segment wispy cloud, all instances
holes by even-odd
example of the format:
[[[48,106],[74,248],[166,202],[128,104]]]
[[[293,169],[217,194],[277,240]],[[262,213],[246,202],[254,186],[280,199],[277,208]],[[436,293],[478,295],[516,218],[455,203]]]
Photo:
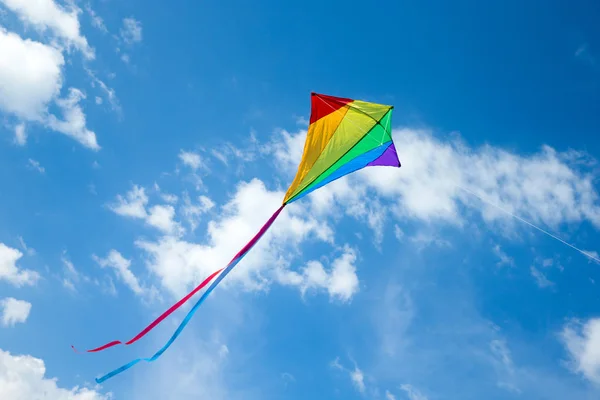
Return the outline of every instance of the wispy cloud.
[[[512,358],[511,353],[505,340],[499,339],[493,339],[490,343],[490,348],[498,375],[498,380],[497,382],[498,386],[512,392],[521,393],[520,389],[515,385],[515,370]]]
[[[90,17],[92,22],[92,26],[93,26],[99,30],[104,33],[108,33],[108,30],[103,20],[92,8],[90,4],[87,4],[85,8]]]
[[[114,89],[110,87],[103,81],[90,69],[86,68],[85,70],[92,81],[91,86],[94,87],[98,86],[104,95],[107,99],[113,111],[117,112],[119,115],[123,112],[118,98]],[[96,96],[95,102],[99,105],[103,103],[102,98]]]
[[[531,267],[530,265],[530,271],[532,276],[535,280],[536,284],[541,288],[546,288],[554,286],[554,283],[548,279],[544,273],[542,272],[536,267],[532,265]]]
[[[120,30],[121,37],[126,43],[131,44],[137,43],[142,41],[142,25],[140,21],[132,17],[127,17],[129,18],[124,18],[122,22],[124,24]]]
[[[206,166],[201,157],[198,153],[190,151],[181,150],[179,154],[179,158],[183,164],[195,171],[202,167]]]
[[[418,389],[413,386],[409,384],[402,384],[400,387],[405,393],[409,400],[428,400],[428,397],[421,393]]]
[[[506,254],[501,248],[500,244],[496,244],[492,249],[493,252],[499,259],[498,263],[497,261],[497,266],[501,266],[505,265],[510,266],[514,266],[514,259]]]
[[[117,251],[113,249],[109,251],[107,257],[103,258],[93,255],[93,259],[103,268],[108,267],[114,269],[115,273],[119,279],[135,293],[135,294],[140,295],[145,291],[140,284],[137,278],[130,269],[131,261],[125,258]]]
[[[27,139],[27,135],[26,126],[24,123],[21,123],[16,125],[14,129],[15,129],[15,143],[20,146],[24,146],[26,143]]]
[[[41,166],[41,164],[37,161],[30,158],[29,160],[28,158],[28,163],[29,167],[37,171],[41,174],[44,174],[45,172],[45,168]]]
[[[580,60],[589,65],[594,66],[596,65],[596,60],[591,51],[588,43],[582,43],[577,49],[575,53],[576,58],[580,59]]]
[[[32,256],[36,254],[36,253],[35,249],[28,246],[22,236],[19,236],[18,239],[22,249],[28,254],[26,255]]]
[[[364,383],[365,377],[363,371],[359,368],[355,361],[354,364],[354,368],[350,369],[347,368],[342,365],[339,360],[339,357],[337,357],[329,363],[330,367],[340,371],[346,372],[351,380],[353,386],[361,393],[365,393],[366,389],[365,382]]]

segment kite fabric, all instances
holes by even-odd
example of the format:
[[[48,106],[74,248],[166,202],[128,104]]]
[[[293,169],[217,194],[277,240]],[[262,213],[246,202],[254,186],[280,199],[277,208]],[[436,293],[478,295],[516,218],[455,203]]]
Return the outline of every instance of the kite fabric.
[[[287,205],[302,198],[311,192],[346,175],[364,168],[374,166],[384,166],[397,167],[401,166],[391,135],[391,118],[393,106],[312,93],[311,98],[311,116],[302,157],[295,177],[286,193],[282,204],[259,231],[230,262],[225,268],[214,273],[158,318],[126,345],[134,342],[143,336],[200,290],[219,273],[217,277],[187,314],[175,332],[163,347],[150,358],[138,358],[95,380],[99,384],[143,361],[152,362],[159,358],[176,339],[188,323],[198,308],[220,282],[243,258],[266,232]],[[92,352],[104,350],[122,342],[114,341],[87,352]]]
[[[302,158],[297,173],[284,198],[284,204],[288,204],[327,184],[348,174],[368,166],[384,166],[401,167],[391,135],[391,117],[393,106],[389,106],[313,93],[311,116]]]

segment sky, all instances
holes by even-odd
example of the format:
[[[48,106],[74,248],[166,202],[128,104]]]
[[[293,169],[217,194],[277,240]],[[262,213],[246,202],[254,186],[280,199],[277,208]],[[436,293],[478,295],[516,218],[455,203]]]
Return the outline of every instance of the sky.
[[[255,2],[230,1],[0,0],[0,398],[13,400],[282,399],[468,400],[473,399],[597,399],[600,394],[600,308],[598,263],[600,219],[600,34],[598,1],[550,2],[401,1]],[[201,281],[228,262],[279,207],[300,162],[308,123],[311,91],[393,105],[393,136],[402,168],[369,167],[325,186],[287,207],[271,229],[203,304],[177,341],[155,363],[143,363],[99,385],[93,380],[135,358],[151,356],[166,342],[192,305],[180,309],[139,342],[93,354],[75,354],[70,346],[85,350],[113,340],[128,340]],[[513,217],[520,217],[587,253],[589,257]]]

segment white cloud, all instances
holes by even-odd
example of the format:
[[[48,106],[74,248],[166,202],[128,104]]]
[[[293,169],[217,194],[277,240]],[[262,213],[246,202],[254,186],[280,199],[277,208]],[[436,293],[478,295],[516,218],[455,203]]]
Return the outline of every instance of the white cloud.
[[[56,378],[47,378],[44,376],[46,372],[44,361],[29,355],[13,355],[7,351],[0,349],[0,398],[14,400],[30,400],[34,399],[61,400],[109,400],[113,397],[110,394],[104,395],[92,389],[76,387],[69,389],[58,387]]]
[[[61,108],[65,120],[59,120],[55,115],[50,115],[47,123],[50,128],[56,131],[64,134],[76,140],[84,146],[93,150],[100,150],[95,133],[86,128],[86,117],[80,105],[79,104],[81,100],[86,98],[85,94],[78,89],[74,88],[70,88],[68,97],[56,100],[57,105]]]
[[[335,369],[341,370],[345,370],[339,361],[339,357],[335,357],[337,358],[330,362],[330,366]]]
[[[531,274],[534,278],[536,282],[537,285],[541,288],[545,288],[550,287],[554,285],[554,283],[547,278],[546,275],[534,266],[531,266],[530,269]]]
[[[428,400],[428,398],[424,395],[417,389],[413,386],[409,384],[402,384],[400,387],[406,394],[409,400]]]
[[[490,350],[493,356],[492,361],[496,368],[498,378],[497,383],[498,386],[506,390],[516,393],[521,393],[521,390],[516,385],[515,369],[510,351],[505,340],[495,339],[490,342]]]
[[[350,372],[350,376],[353,383],[359,392],[363,393],[365,392],[364,375],[362,371],[356,365],[354,370]]]
[[[419,230],[415,235],[410,238],[410,240],[416,247],[420,251],[421,251],[430,246],[435,246],[443,248],[452,247],[451,242],[447,240],[442,238],[438,233],[433,230]]]
[[[128,217],[145,219],[148,215],[145,208],[148,202],[148,198],[143,187],[134,184],[132,188],[125,196],[117,195],[117,204],[108,205],[110,209],[117,214],[123,216]]]
[[[409,292],[401,286],[390,281],[385,287],[382,294],[380,302],[377,306],[373,315],[374,326],[377,336],[376,340],[379,347],[378,352],[382,353],[385,357],[393,357],[401,355],[407,346],[407,330],[412,323],[416,313],[412,298]]]
[[[344,250],[344,254],[332,262],[331,271],[328,273],[321,262],[317,261],[311,261],[302,269],[300,273],[294,271],[284,270],[277,271],[277,278],[280,283],[287,285],[299,286],[303,296],[308,289],[323,289],[327,290],[331,299],[336,298],[345,302],[350,300],[352,296],[358,292],[359,288],[359,282],[354,264],[356,260],[356,255],[354,250],[347,246]]]
[[[0,0],[9,9],[18,15],[22,22],[32,25],[41,32],[49,30],[56,36],[64,41],[68,47],[74,46],[84,54],[87,59],[94,59],[94,51],[88,44],[87,40],[80,32],[80,25],[78,16],[81,11],[73,2],[68,2],[69,10],[64,10],[66,9],[59,5],[53,0],[38,0],[34,1],[26,0]]]
[[[362,370],[358,366],[355,361],[353,370],[348,369],[341,364],[338,357],[332,361],[329,366],[338,370],[343,371],[348,373],[353,385],[360,393],[364,393],[366,389],[364,381],[364,374]]]
[[[238,361],[246,356],[240,349],[230,352],[224,340],[230,340],[231,334],[227,332],[230,328],[225,327],[225,333],[218,330],[211,330],[200,334],[184,335],[179,340],[185,340],[185,350],[179,346],[173,346],[169,351],[170,355],[168,359],[162,358],[160,363],[155,363],[156,368],[140,369],[142,379],[131,381],[133,386],[131,400],[156,399],[180,399],[247,400],[262,399],[266,396],[255,395],[255,391],[262,392],[256,385],[231,385],[228,377],[232,374],[243,379],[254,376],[245,367],[245,363]],[[219,315],[214,317],[220,321],[219,326],[227,325]],[[242,334],[241,326],[234,322],[238,334]],[[162,345],[157,342],[154,346]]]
[[[69,290],[73,292],[76,292],[77,290],[73,282],[67,278],[64,278],[62,282],[63,286]]]
[[[395,236],[398,241],[402,241],[405,235],[404,231],[396,224],[395,226],[394,224],[394,232]]]
[[[16,34],[5,30],[0,25],[0,109],[27,120],[42,121],[47,111],[48,104],[59,94],[62,83],[62,68],[65,61],[60,51],[52,47],[29,39],[25,40]]]
[[[387,390],[386,390],[385,394],[386,400],[396,400],[396,398],[392,393]]]
[[[161,198],[166,202],[172,204],[174,204],[178,202],[178,200],[179,200],[177,195],[167,193],[163,193],[162,195],[161,193]]]
[[[291,374],[287,372],[283,372],[282,374],[281,372],[281,377],[284,382],[286,386],[291,382],[295,382],[296,381],[295,377]]]
[[[397,217],[402,219],[411,218],[429,223],[440,222],[462,227],[466,221],[460,207],[473,205],[480,211],[484,220],[489,223],[514,223],[511,217],[492,206],[481,202],[460,188],[465,188],[523,218],[555,228],[564,223],[578,223],[586,220],[600,228],[600,199],[594,187],[595,174],[586,172],[586,167],[595,165],[595,161],[584,154],[575,151],[559,152],[548,146],[543,146],[539,152],[523,156],[489,145],[473,149],[456,138],[442,143],[427,130],[398,129],[393,131],[393,136],[402,164],[401,168],[376,167],[364,169],[325,186],[310,194],[310,200],[316,211],[331,210],[334,204],[347,211],[359,204],[369,203],[378,198],[369,192],[373,190],[379,195],[396,203],[390,208]],[[288,174],[288,178],[295,173],[303,148],[306,130],[293,135],[283,132],[267,147],[274,155],[279,167]]]
[[[32,168],[38,171],[39,173],[44,174],[45,172],[45,168],[41,166],[41,164],[37,161],[30,158],[28,160],[28,165]]]
[[[126,43],[131,44],[142,41],[142,29],[141,22],[133,18],[124,18],[123,21],[123,26],[120,31],[121,37]]]
[[[23,146],[25,145],[27,140],[27,136],[26,127],[24,123],[20,123],[15,126],[15,143],[19,145],[19,146]]]
[[[251,131],[248,142],[234,145],[228,142],[218,146],[218,149],[211,149],[210,153],[215,158],[227,166],[234,164],[238,164],[238,172],[240,171],[244,163],[255,160],[258,153],[268,151],[269,147],[258,143],[258,142],[253,131]]]
[[[27,245],[24,240],[23,237],[19,236],[18,239],[21,246],[26,252],[29,256],[32,256],[36,254],[36,250],[28,246]]]
[[[508,348],[505,341],[497,339],[495,339],[490,342],[490,348],[492,352],[498,359],[505,368],[510,372],[514,372],[513,364],[509,349]]]
[[[109,267],[114,269],[118,278],[136,294],[143,294],[144,290],[141,286],[136,276],[130,271],[131,261],[125,258],[117,251],[113,249],[111,250],[106,258],[101,258],[93,254],[93,259],[103,268]]]
[[[187,166],[195,170],[199,169],[200,167],[204,165],[204,164],[199,154],[193,152],[181,150],[179,154],[179,157],[182,162]]]
[[[511,212],[536,222],[541,222],[554,227],[563,222],[580,222],[586,219],[600,228],[600,207],[598,203],[598,195],[593,186],[593,176],[579,172],[575,167],[584,156],[573,152],[559,153],[545,145],[541,151],[530,156],[520,156],[489,145],[475,150],[456,140],[446,143],[438,141],[428,132],[403,129],[393,133],[403,166],[400,170],[390,168],[366,169],[359,175],[364,183],[375,188],[385,196],[395,196],[399,199],[396,211],[399,215],[409,216],[425,220],[440,220],[461,224],[462,218],[459,213],[459,202],[471,205],[471,199],[458,188],[462,186],[476,193],[484,193],[486,198]],[[511,217],[484,203],[482,211],[483,218],[489,222]]]
[[[117,113],[121,113],[122,111],[118,98],[114,89],[108,86],[105,82],[98,78],[94,72],[88,68],[86,68],[86,72],[92,81],[91,86],[96,88],[96,85],[101,89],[108,101],[111,106],[112,110],[116,111]],[[96,96],[95,100],[96,104],[102,104],[103,102],[102,98]]]
[[[179,198],[177,195],[168,193],[161,192],[161,188],[155,181],[154,186],[154,190],[159,193],[163,201],[170,204],[175,204],[178,202]]]
[[[5,280],[17,287],[35,284],[40,277],[37,272],[30,270],[22,270],[16,265],[17,261],[24,255],[19,250],[11,248],[0,242],[0,280]]]
[[[581,60],[587,64],[591,66],[595,66],[596,64],[596,59],[590,50],[589,45],[586,43],[582,43],[577,49],[575,53],[576,58],[580,59]]]
[[[228,160],[226,155],[222,152],[215,149],[212,149],[211,152],[212,155],[220,161],[227,166],[228,164]]]
[[[306,131],[303,131],[293,134],[281,129],[276,141],[272,143],[272,151],[278,163],[287,173],[292,175],[296,173],[303,152],[306,136]]]
[[[68,94],[64,99],[59,97],[63,82],[63,74],[62,69],[65,63],[65,59],[59,49],[28,39],[24,39],[19,36],[0,27],[0,84],[0,110],[13,115],[24,121],[32,121],[73,138],[85,146],[94,150],[99,149],[95,133],[86,128],[86,118],[79,103],[85,96],[81,91],[75,88],[70,88]],[[21,122],[15,129],[15,140],[17,144],[24,145],[26,141],[25,125]],[[55,103],[61,110],[64,116],[64,120],[58,119],[55,115],[49,114],[48,108],[51,103]]]
[[[587,251],[583,251],[588,254],[594,258],[596,259],[600,259],[600,254],[596,251],[585,250]],[[597,262],[590,259],[589,262]]]
[[[139,239],[136,245],[148,254],[147,264],[149,269],[161,279],[163,286],[176,295],[181,295],[190,284],[196,284],[215,271],[225,266],[230,260],[258,231],[271,215],[280,206],[284,193],[267,191],[262,181],[256,180],[240,183],[234,196],[223,208],[223,213],[219,218],[208,223],[207,234],[208,238],[205,244],[190,243],[168,235],[155,242]],[[286,263],[286,253],[290,257],[291,251],[281,251],[287,247],[294,247],[310,236],[330,242],[332,233],[328,225],[305,214],[299,205],[291,205],[284,210],[272,227],[245,258],[240,267],[233,270],[223,282],[225,286],[231,282],[240,282],[248,289],[263,289],[268,283],[274,267]],[[339,291],[344,284],[339,283]],[[344,282],[340,277],[337,282]]]
[[[87,276],[79,272],[73,263],[68,257],[66,251],[63,251],[61,258],[65,271],[62,283],[64,287],[72,291],[77,291],[76,284],[80,283],[82,280],[86,282],[90,282],[90,278]]]
[[[576,320],[568,322],[564,327],[561,333],[561,337],[571,359],[570,366],[573,371],[581,374],[588,379],[596,384],[600,384],[600,318],[592,318],[584,322]]]
[[[93,26],[98,29],[104,33],[108,33],[108,30],[104,23],[103,19],[93,10],[89,4],[86,5],[86,10],[88,13],[90,17],[92,22],[92,26]]]
[[[117,201],[107,206],[114,212],[119,215],[132,218],[143,219],[145,223],[157,229],[166,234],[171,234],[177,236],[185,233],[179,222],[175,221],[176,214],[175,209],[172,205],[153,205],[147,211],[146,207],[149,201],[148,197],[144,188],[134,184],[132,188],[125,196],[117,195]]]
[[[496,244],[492,249],[494,253],[499,259],[498,263],[497,261],[497,266],[507,265],[510,266],[514,266],[514,262],[513,258],[509,256],[501,249],[500,245]]]
[[[310,122],[307,118],[303,116],[298,116],[300,117],[296,117],[296,124],[300,126],[307,127],[308,127]]]
[[[191,231],[194,232],[197,227],[199,222],[200,216],[204,214],[210,210],[215,207],[215,204],[209,197],[202,195],[198,197],[198,203],[192,203],[192,202],[189,196],[186,191],[183,196],[184,204],[181,211],[183,217],[187,219],[187,221],[191,228]]]
[[[29,315],[31,308],[32,304],[24,300],[20,300],[10,297],[0,300],[0,308],[2,308],[2,324],[5,326],[13,326],[17,323],[24,323],[27,319]]]
[[[183,233],[183,228],[174,220],[175,214],[175,210],[173,206],[169,205],[154,205],[149,210],[149,214],[146,220],[148,224],[155,227],[163,232],[167,234],[172,234],[179,235]]]

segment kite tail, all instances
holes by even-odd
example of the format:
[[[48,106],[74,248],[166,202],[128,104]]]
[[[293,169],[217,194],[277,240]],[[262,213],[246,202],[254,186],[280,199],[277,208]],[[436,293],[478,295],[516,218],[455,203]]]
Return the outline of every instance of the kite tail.
[[[159,358],[165,352],[181,333],[185,327],[189,322],[198,308],[220,282],[243,258],[266,232],[277,218],[285,206],[284,203],[269,219],[259,231],[238,253],[223,270],[223,271],[203,294],[185,317],[167,343],[150,358],[138,358],[118,368],[99,378],[94,379],[99,384],[124,371],[132,367],[141,361],[152,362]]]
[[[112,341],[99,347],[84,351],[89,353],[101,351],[119,344],[129,345],[139,340],[172,313],[180,307],[195,294],[209,283],[217,274],[224,269],[220,269],[212,274],[202,282],[188,294],[172,306],[151,323],[133,338],[130,340],[124,343],[118,340]],[[80,353],[72,344],[71,346],[75,352]]]

